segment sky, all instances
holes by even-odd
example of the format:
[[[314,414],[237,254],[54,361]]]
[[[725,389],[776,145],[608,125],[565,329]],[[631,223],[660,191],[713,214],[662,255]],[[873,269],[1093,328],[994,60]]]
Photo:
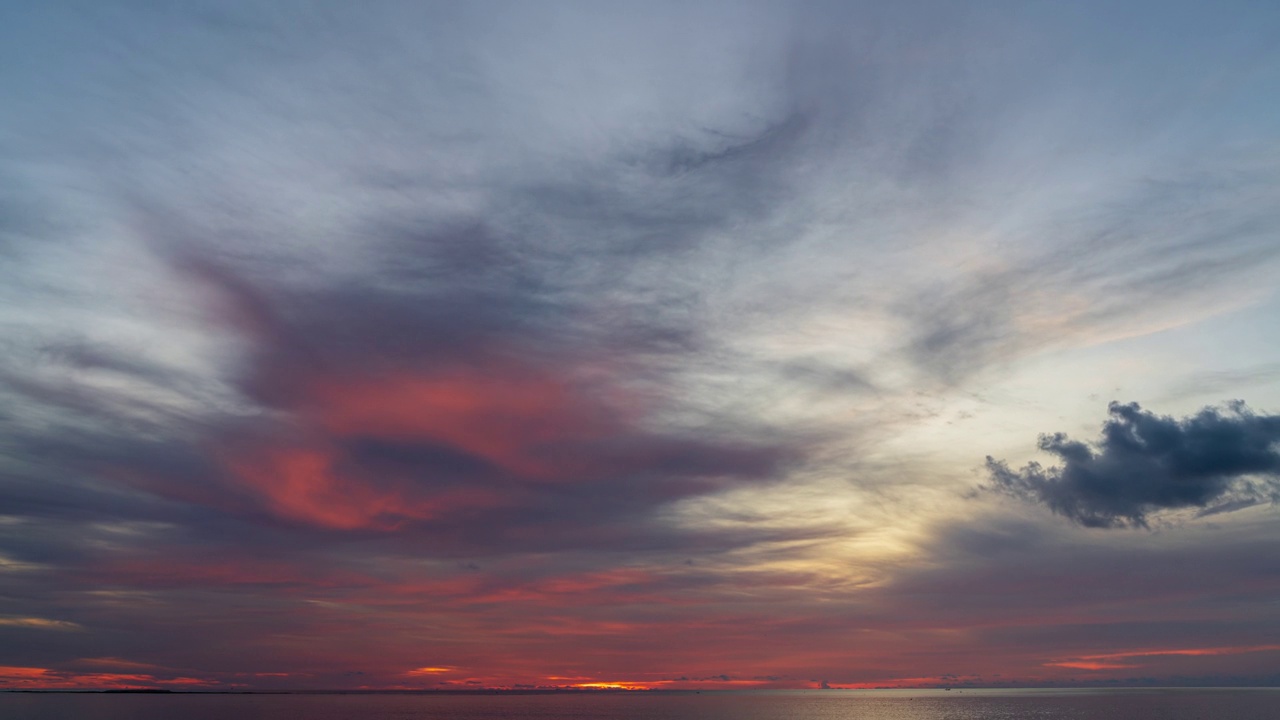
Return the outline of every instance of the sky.
[[[1280,6],[1273,3],[782,3],[74,2],[0,5],[0,688],[336,689],[865,687],[1280,684]]]

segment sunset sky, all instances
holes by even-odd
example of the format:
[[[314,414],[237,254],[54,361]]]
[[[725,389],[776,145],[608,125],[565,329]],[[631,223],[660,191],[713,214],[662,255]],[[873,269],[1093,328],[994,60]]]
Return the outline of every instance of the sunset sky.
[[[549,687],[750,688],[1093,684],[1280,685],[1280,3],[1173,2],[700,3],[97,2],[0,2],[0,688],[260,689]]]

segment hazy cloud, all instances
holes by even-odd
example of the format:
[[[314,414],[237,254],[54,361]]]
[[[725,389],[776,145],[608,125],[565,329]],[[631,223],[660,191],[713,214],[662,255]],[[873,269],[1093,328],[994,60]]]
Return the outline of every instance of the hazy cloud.
[[[1246,644],[1214,633],[1273,634],[1275,514],[1236,512],[1274,493],[1273,419],[1236,406],[1178,422],[1118,405],[1112,436],[1087,445],[1054,435],[1043,446],[1062,467],[1011,469],[993,460],[991,488],[1036,503],[954,503],[954,487],[971,484],[973,437],[998,457],[1023,441],[1021,427],[1077,427],[1080,397],[1162,398],[1161,388],[1124,389],[1116,367],[1158,366],[1214,393],[1273,407],[1274,307],[1260,300],[1277,276],[1280,157],[1275,154],[1273,24],[1262,8],[1117,11],[1105,5],[683,3],[615,4],[234,3],[29,3],[0,22],[0,595],[0,653],[0,663],[60,683],[95,657],[155,685],[174,667],[233,685],[331,687],[398,684],[412,668],[454,668],[442,686],[595,674],[623,681],[639,669],[689,682],[841,683],[895,677],[972,677],[1095,654],[1125,626],[1135,646]],[[1040,504],[1091,525],[1140,525],[1159,510],[1183,507],[1214,518],[1165,533],[1095,534],[1039,510]],[[1160,606],[1196,585],[1235,589],[1251,577],[1250,616],[1224,590],[1162,615]],[[1206,343],[1193,322],[1252,304],[1254,313]],[[1081,648],[1044,650],[1078,632],[1081,603],[1097,614]],[[1018,620],[1007,638],[970,629]],[[78,624],[84,632],[49,632],[42,619]]]

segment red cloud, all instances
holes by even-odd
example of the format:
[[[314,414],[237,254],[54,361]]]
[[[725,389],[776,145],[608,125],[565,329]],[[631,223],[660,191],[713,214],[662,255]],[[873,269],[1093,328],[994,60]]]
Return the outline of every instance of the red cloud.
[[[562,451],[567,444],[599,438],[617,430],[613,414],[575,390],[566,379],[520,367],[500,364],[483,369],[457,368],[430,374],[396,374],[388,377],[349,379],[324,378],[308,385],[307,410],[328,434],[340,437],[369,436],[393,440],[430,441],[461,450],[521,477],[554,480],[584,468],[574,454]]]
[[[0,666],[0,688],[13,690],[32,689],[114,689],[149,688],[170,686],[193,687],[212,687],[222,685],[219,681],[182,676],[172,677],[159,677],[155,675],[142,673],[80,673],[41,667]]]
[[[365,439],[440,447],[476,459],[511,477],[524,480],[563,481],[581,477],[591,466],[574,447],[616,430],[617,424],[599,402],[585,398],[565,381],[550,374],[507,366],[489,370],[457,369],[428,373],[349,378],[322,376],[300,384],[302,396],[295,399],[292,431],[264,442],[240,442],[220,455],[234,480],[262,500],[268,510],[280,517],[333,529],[393,529],[406,520],[424,520],[462,509],[502,505],[504,496],[492,489],[458,485],[465,478],[451,477],[448,470],[432,470],[433,477],[418,477],[381,468],[375,471],[359,466],[344,449],[349,442]]]

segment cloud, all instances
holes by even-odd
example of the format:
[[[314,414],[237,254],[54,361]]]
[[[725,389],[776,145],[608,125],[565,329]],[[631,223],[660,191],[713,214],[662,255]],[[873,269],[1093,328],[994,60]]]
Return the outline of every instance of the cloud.
[[[1026,501],[1043,504],[1058,514],[1087,527],[1146,527],[1149,515],[1164,510],[1200,507],[1205,514],[1248,506],[1260,498],[1280,498],[1280,416],[1255,414],[1240,400],[1221,408],[1207,407],[1195,415],[1181,419],[1153,414],[1134,403],[1110,403],[1110,418],[1103,426],[1101,438],[1092,444],[1072,440],[1064,433],[1040,435],[1039,448],[1060,458],[1064,465],[1046,468],[1034,461],[1015,471],[1005,463],[988,456],[989,489]]]
[[[1028,196],[1025,202],[1038,205],[1040,227],[1015,227],[987,258],[970,258],[968,270],[895,296],[894,310],[909,321],[903,353],[917,368],[947,384],[960,384],[1043,349],[1095,344],[1116,338],[1138,336],[1192,322],[1257,299],[1268,287],[1262,274],[1278,257],[1272,229],[1279,218],[1271,195],[1278,164],[1269,152],[1252,158],[1234,148],[1198,167],[1149,168],[1147,178],[1113,174],[1099,184],[1097,199],[1086,206],[1060,204],[1055,198]],[[1193,378],[1238,387],[1249,375]],[[1274,373],[1275,368],[1259,367],[1257,374]]]
[[[799,438],[764,434],[737,420],[677,432],[650,421],[674,400],[645,382],[644,357],[687,354],[685,342],[669,342],[688,330],[642,319],[601,329],[581,320],[573,301],[538,302],[538,292],[502,276],[485,280],[461,266],[489,267],[495,260],[461,261],[465,248],[450,248],[448,237],[421,246],[417,258],[444,255],[461,264],[442,269],[440,279],[414,291],[376,285],[298,288],[260,285],[251,274],[190,253],[173,257],[174,266],[210,307],[215,326],[248,349],[244,361],[227,381],[253,412],[154,413],[147,423],[124,423],[119,398],[79,383],[41,385],[18,376],[7,383],[45,407],[63,406],[56,423],[38,428],[15,422],[10,442],[21,457],[42,458],[47,469],[25,469],[11,478],[10,491],[28,483],[24,514],[70,515],[65,493],[53,492],[35,475],[54,474],[91,479],[73,495],[102,511],[116,505],[95,494],[113,488],[135,491],[208,515],[331,530],[403,531],[431,537],[441,550],[574,545],[586,537],[608,544],[671,544],[686,531],[660,527],[656,511],[674,501],[734,486],[776,480],[804,451]],[[168,383],[167,371],[83,345],[63,344],[48,352],[71,369],[91,368]],[[117,508],[126,517],[147,517],[147,501]],[[515,272],[529,272],[527,258],[511,262]],[[751,542],[754,530],[728,542]]]
[[[1280,381],[1280,362],[1269,362],[1238,369],[1195,372],[1176,382],[1162,399],[1172,401],[1201,397],[1206,395],[1215,396],[1242,388],[1262,388],[1266,385]]]
[[[1229,60],[1248,32],[1188,54],[1187,33],[1141,18],[1142,34],[1186,63],[1158,74],[1187,105],[1147,117],[1149,78],[1124,80],[1130,52],[1160,60],[1105,20],[1114,48],[1056,32],[1076,25],[988,9],[678,5],[632,10],[584,4],[563,12],[518,3],[477,9],[388,4],[373,13],[335,2],[297,11],[38,10],[0,28],[6,114],[0,127],[0,324],[0,663],[43,684],[194,676],[321,688],[403,681],[406,670],[457,669],[456,684],[641,681],[686,672],[693,682],[940,681],[1054,661],[1091,662],[1127,631],[1126,647],[1241,645],[1272,626],[1274,516],[1252,541],[1186,537],[1236,523],[1196,523],[1173,549],[1134,549],[1166,536],[1094,534],[1048,516],[1012,529],[965,513],[1009,510],[935,501],[969,462],[950,454],[1001,390],[982,383],[1032,354],[1200,317],[1275,275],[1276,157],[1176,134],[1179,124],[1271,122],[1253,100],[1265,83],[1241,81],[1250,108],[1185,95],[1201,72],[1246,77]],[[1263,480],[1233,475],[1200,513],[1223,514],[1266,497]],[[44,617],[88,629],[55,633]]]
[[[55,630],[79,630],[83,628],[76,623],[72,622],[36,617],[0,617],[0,626],[23,628]]]

